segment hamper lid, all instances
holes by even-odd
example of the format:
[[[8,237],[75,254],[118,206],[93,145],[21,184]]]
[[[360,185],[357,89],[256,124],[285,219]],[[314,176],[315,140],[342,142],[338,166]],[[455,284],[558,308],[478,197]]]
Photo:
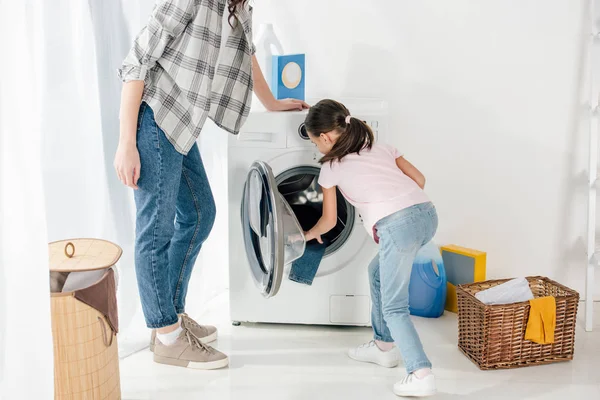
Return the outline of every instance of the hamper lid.
[[[122,249],[114,243],[99,239],[71,239],[49,243],[49,269],[53,272],[72,272],[89,271],[109,268],[118,261],[122,254]]]

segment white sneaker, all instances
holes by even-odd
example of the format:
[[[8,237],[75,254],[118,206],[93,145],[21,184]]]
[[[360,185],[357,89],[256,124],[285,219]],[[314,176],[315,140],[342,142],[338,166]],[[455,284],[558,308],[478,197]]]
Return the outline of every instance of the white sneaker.
[[[373,363],[388,368],[392,368],[398,366],[401,358],[400,353],[397,347],[393,347],[390,351],[382,351],[376,344],[374,340],[373,340],[358,347],[349,349],[348,354],[351,359],[362,362]]]
[[[410,374],[395,384],[393,390],[396,395],[403,397],[426,397],[435,395],[437,391],[435,382],[435,378],[433,374],[429,374],[421,379],[417,378],[414,374]]]

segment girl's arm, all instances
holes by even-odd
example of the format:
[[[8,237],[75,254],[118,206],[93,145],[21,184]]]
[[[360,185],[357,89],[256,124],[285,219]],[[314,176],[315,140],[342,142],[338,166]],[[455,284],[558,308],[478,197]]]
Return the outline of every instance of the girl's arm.
[[[396,158],[396,163],[398,167],[401,171],[415,182],[416,182],[418,186],[423,190],[426,182],[425,176],[413,165],[403,157]]]
[[[323,196],[323,214],[315,226],[305,233],[306,242],[316,239],[319,243],[323,243],[321,239],[321,235],[325,234],[334,228],[337,223],[337,195],[336,186],[329,188],[322,188]]]
[[[258,98],[267,110],[272,111],[286,111],[308,109],[309,105],[303,101],[294,99],[276,100],[273,95],[264,77],[257,60],[256,56],[252,56],[252,66],[254,90]]]

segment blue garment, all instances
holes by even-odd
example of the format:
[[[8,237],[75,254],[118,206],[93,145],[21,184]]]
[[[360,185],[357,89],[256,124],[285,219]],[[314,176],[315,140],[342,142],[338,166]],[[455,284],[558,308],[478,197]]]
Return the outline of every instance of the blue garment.
[[[292,263],[292,267],[289,275],[289,279],[296,282],[308,285],[311,285],[317,272],[322,259],[326,250],[327,244],[326,239],[322,245],[315,240],[312,241],[307,243],[303,256]]]
[[[159,328],[177,323],[179,314],[184,312],[185,302],[190,276],[202,244],[208,236],[213,226],[216,212],[214,200],[197,145],[196,143],[185,157],[178,152],[155,122],[153,110],[144,102],[140,108],[138,120],[137,145],[141,162],[141,169],[138,184],[139,189],[134,191],[136,216],[135,266],[142,306],[147,326],[151,328]]]
[[[406,370],[409,374],[419,369],[426,368],[431,368],[431,364],[425,353],[421,342],[409,315],[409,287],[412,265],[418,251],[432,239],[437,229],[438,219],[436,210],[432,203],[428,202],[410,207],[384,218],[376,224],[377,232],[380,239],[380,249],[379,253],[369,266],[369,274],[371,286],[372,308],[372,323],[375,339],[386,342],[394,342],[401,352]]]
[[[317,272],[329,242],[327,234],[322,236],[323,244],[319,244],[316,240],[307,243],[303,256],[292,263],[292,267],[289,276],[290,280],[307,285],[311,285]],[[291,207],[303,230],[306,231],[315,226],[321,217],[322,213],[322,209],[318,209],[312,206],[304,204],[292,204]]]

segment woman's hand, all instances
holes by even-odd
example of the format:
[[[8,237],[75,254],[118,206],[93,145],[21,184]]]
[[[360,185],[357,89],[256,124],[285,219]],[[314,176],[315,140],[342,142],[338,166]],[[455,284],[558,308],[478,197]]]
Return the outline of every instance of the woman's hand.
[[[283,100],[275,100],[272,102],[264,106],[270,111],[301,111],[310,107],[307,103],[301,100],[293,99],[285,99]]]
[[[120,143],[115,156],[114,167],[117,173],[119,179],[123,184],[136,190],[138,189],[137,183],[140,176],[140,171],[141,165],[139,152],[135,144],[130,144]]]
[[[308,231],[304,233],[304,234],[306,242],[317,239],[318,243],[323,244],[323,243],[322,239],[320,235],[313,234],[312,231]]]

